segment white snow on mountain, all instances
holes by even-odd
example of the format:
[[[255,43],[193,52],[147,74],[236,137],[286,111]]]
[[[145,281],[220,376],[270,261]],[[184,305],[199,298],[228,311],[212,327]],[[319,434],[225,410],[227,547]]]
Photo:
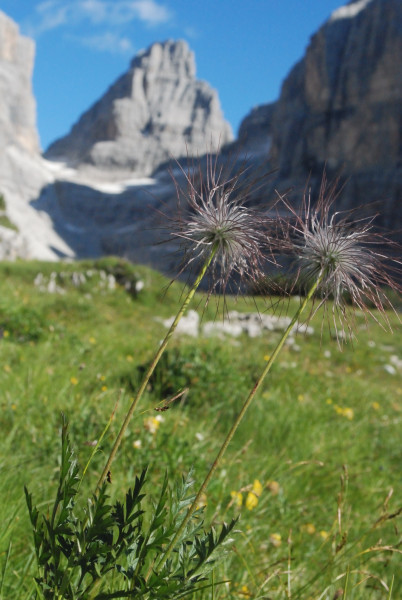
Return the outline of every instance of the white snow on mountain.
[[[372,0],[359,0],[354,3],[346,5],[347,6],[342,6],[334,11],[331,15],[329,20],[330,22],[341,19],[352,18],[356,16],[360,12],[366,8],[366,6],[372,2]]]

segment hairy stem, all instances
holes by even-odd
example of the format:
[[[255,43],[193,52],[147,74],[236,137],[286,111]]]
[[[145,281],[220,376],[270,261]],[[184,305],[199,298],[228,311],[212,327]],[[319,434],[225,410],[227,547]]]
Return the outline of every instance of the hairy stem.
[[[265,367],[248,396],[236,418],[219,451],[193,502],[189,508],[185,517],[158,564],[156,570],[161,569],[169,557],[175,545],[181,537],[192,515],[196,510],[200,500],[207,487],[225,452],[244,416],[247,410],[281,350],[286,340],[296,323],[308,304],[322,280],[323,274],[321,272],[314,283],[293,317],[269,359]]]
[[[218,249],[217,245],[215,245],[202,267],[200,272],[185,298],[183,303],[167,333],[160,345],[147,371],[128,411],[110,453],[103,471],[99,479],[96,490],[100,488],[106,478],[124,435],[139,401],[143,394],[155,369],[171,338],[180,320],[186,311],[196,291],[212,261]]]

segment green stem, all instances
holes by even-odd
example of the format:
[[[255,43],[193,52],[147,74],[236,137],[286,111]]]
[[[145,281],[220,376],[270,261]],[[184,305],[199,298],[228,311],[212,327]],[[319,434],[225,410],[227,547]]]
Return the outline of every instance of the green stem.
[[[200,272],[185,298],[183,303],[167,333],[153,359],[147,371],[128,411],[126,415],[123,423],[114,443],[103,471],[99,479],[96,489],[99,489],[105,480],[109,471],[118,449],[138,403],[142,396],[155,369],[162,355],[180,320],[186,311],[196,291],[212,261],[217,251],[218,247],[214,246],[210,254],[203,265]]]
[[[226,450],[252,401],[281,350],[286,340],[296,323],[308,304],[322,280],[322,272],[317,279],[300,305],[294,316],[283,334],[274,351],[270,357],[265,367],[248,396],[235,420],[220,449],[207,475],[198,491],[196,496],[178,530],[166,550],[157,566],[157,570],[163,566],[169,557],[175,545],[181,537],[192,515],[195,511],[204,492],[208,485]]]

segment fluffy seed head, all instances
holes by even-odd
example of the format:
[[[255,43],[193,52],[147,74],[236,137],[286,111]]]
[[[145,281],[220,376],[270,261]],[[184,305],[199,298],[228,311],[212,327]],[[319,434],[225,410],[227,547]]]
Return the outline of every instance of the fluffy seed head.
[[[392,249],[394,257],[398,251],[398,247],[381,234],[373,232],[373,222],[375,217],[370,218],[356,219],[357,210],[342,212],[334,212],[333,207],[337,194],[337,183],[328,185],[324,175],[322,182],[318,202],[312,207],[310,195],[303,200],[301,212],[296,212],[286,200],[282,199],[293,216],[286,226],[285,247],[296,257],[297,271],[296,280],[302,280],[307,287],[321,277],[321,282],[318,289],[322,299],[320,305],[329,298],[333,298],[333,316],[338,340],[346,325],[350,336],[352,332],[352,314],[348,307],[348,301],[353,306],[375,317],[370,309],[374,307],[380,311],[386,318],[385,309],[392,306],[384,292],[385,287],[401,293],[400,279],[401,273],[400,268],[392,266],[398,263],[391,255],[387,256],[387,249]]]
[[[267,242],[266,231],[270,220],[262,213],[249,207],[246,203],[250,195],[257,187],[262,178],[249,180],[246,173],[247,167],[236,168],[234,163],[218,164],[218,157],[214,158],[208,155],[203,169],[200,161],[186,170],[180,168],[185,181],[185,190],[180,186],[174,177],[179,201],[179,218],[173,236],[183,242],[185,253],[182,271],[191,265],[204,261],[214,252],[209,275],[211,292],[217,288],[224,291],[232,275],[237,274],[237,278],[240,282],[247,278],[255,281],[261,277]]]

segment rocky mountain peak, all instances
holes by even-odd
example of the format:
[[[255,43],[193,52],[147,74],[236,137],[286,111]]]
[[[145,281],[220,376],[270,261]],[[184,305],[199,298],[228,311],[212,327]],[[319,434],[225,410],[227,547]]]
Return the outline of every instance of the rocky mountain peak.
[[[176,79],[194,79],[196,74],[196,68],[194,54],[185,41],[181,40],[175,41],[169,40],[163,43],[155,43],[146,50],[141,51],[135,56],[131,62],[131,69],[137,68],[146,72],[150,77],[154,74],[159,74],[163,73],[166,77],[172,76]]]
[[[131,63],[130,69],[117,80],[100,100],[84,113],[68,135],[52,144],[45,155],[52,160],[64,160],[76,167],[84,168],[89,165],[104,170],[118,172],[130,171],[142,175],[149,175],[162,163],[171,158],[204,152],[212,139],[222,145],[232,140],[230,125],[224,120],[217,93],[208,83],[196,79],[194,56],[185,41],[170,41],[156,43],[136,56]]]

